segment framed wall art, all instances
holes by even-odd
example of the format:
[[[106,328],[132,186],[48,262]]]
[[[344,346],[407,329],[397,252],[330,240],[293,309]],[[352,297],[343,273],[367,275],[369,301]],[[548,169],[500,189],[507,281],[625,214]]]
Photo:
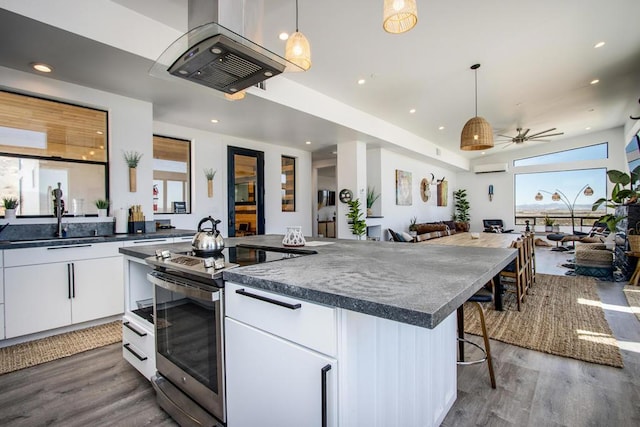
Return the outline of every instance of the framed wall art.
[[[396,170],[396,205],[408,206],[412,206],[412,173],[406,171]]]

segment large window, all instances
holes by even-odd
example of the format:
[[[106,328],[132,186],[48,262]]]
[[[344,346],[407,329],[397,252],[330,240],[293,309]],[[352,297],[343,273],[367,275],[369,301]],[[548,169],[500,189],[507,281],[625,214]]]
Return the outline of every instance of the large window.
[[[573,210],[574,221],[577,228],[582,225],[589,226],[601,216],[605,214],[605,209],[604,205],[594,213],[591,209],[593,202],[602,197],[606,197],[606,184],[607,180],[605,168],[519,174],[514,175],[515,205],[515,224],[523,225],[527,219],[532,224],[542,224],[543,217],[548,216],[561,226],[571,226],[571,215]],[[583,194],[587,186],[593,190],[593,194],[589,195]]]
[[[542,165],[587,160],[591,160],[608,159],[608,142],[595,145],[546,154],[538,156],[514,160],[513,164],[516,167],[536,165]]]
[[[190,196],[190,141],[154,135],[153,140],[153,205],[154,213],[191,213]]]
[[[22,216],[53,216],[53,201],[52,192],[60,183],[65,204],[65,215],[97,214],[94,200],[108,198],[107,112],[8,92],[0,91],[0,197],[18,198],[19,203],[17,213]]]

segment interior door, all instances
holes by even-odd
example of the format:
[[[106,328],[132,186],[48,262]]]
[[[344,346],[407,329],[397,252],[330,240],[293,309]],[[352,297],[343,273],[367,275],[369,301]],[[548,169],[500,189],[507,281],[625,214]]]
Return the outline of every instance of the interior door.
[[[264,152],[235,147],[228,147],[228,205],[229,209],[228,226],[228,237],[258,234],[264,234],[265,223],[264,216]]]

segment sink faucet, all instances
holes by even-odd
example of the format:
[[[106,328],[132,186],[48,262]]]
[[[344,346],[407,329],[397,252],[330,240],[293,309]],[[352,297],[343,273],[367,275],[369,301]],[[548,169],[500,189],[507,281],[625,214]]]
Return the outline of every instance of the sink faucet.
[[[62,222],[61,222],[64,210],[64,203],[62,199],[63,194],[61,188],[61,182],[57,182],[58,188],[53,190],[52,194],[54,198],[54,209],[57,220],[57,224],[56,235],[59,238],[63,236],[62,229]]]

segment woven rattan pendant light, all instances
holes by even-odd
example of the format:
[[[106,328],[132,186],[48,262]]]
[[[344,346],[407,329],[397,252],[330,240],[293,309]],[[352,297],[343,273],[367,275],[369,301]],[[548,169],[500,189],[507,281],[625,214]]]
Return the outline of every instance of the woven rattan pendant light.
[[[384,0],[383,17],[383,26],[384,30],[390,33],[397,34],[408,31],[416,25],[417,21],[417,8],[415,0]]]
[[[297,65],[300,68],[294,67],[288,67],[288,71],[307,71],[312,66],[310,47],[308,40],[298,29],[298,1],[296,0],[296,32],[294,33],[288,38],[285,49],[285,59]]]
[[[460,149],[465,151],[486,150],[494,147],[492,126],[483,118],[477,116],[477,70],[480,66],[480,64],[474,64],[470,68],[475,71],[475,117],[467,121],[462,130],[461,137]]]

